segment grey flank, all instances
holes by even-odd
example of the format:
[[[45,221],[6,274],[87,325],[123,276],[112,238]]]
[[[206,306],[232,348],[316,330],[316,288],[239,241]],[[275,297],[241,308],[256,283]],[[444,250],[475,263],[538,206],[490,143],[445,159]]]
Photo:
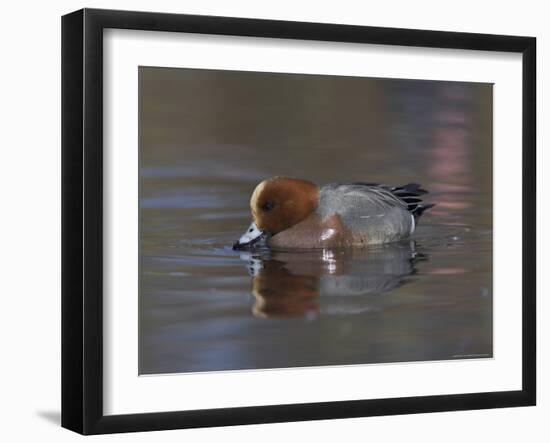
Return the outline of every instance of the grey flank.
[[[371,244],[377,244],[399,240],[409,235],[413,229],[413,218],[407,207],[406,203],[394,195],[388,190],[375,185],[353,184],[343,184],[333,183],[321,187],[319,205],[316,211],[323,219],[335,214],[339,214],[345,226],[353,232],[360,233],[366,236]]]

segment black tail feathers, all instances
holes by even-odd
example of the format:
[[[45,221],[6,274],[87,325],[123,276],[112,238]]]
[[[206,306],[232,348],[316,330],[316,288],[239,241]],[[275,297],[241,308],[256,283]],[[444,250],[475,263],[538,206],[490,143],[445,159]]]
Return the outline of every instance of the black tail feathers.
[[[428,193],[428,191],[422,188],[420,184],[414,183],[410,183],[405,185],[391,188],[390,191],[397,197],[406,203],[409,210],[417,221],[425,210],[432,208],[436,204],[432,203],[424,203],[420,196]]]
[[[383,184],[367,182],[356,182],[352,184],[358,185],[381,188],[391,192],[395,196],[407,204],[407,207],[414,217],[415,222],[419,219],[423,212],[436,205],[433,203],[423,203],[421,196],[428,193],[428,191],[422,188],[420,184],[415,183],[411,183],[401,186],[388,186]]]
[[[433,207],[437,204],[433,203],[430,203],[428,204],[421,204],[416,206],[414,210],[411,211],[416,221],[418,220],[424,211]]]
[[[414,183],[410,183],[402,186],[396,186],[391,189],[392,193],[398,196],[406,194],[417,195],[415,196],[422,195],[428,193],[428,191],[422,188],[420,184]]]

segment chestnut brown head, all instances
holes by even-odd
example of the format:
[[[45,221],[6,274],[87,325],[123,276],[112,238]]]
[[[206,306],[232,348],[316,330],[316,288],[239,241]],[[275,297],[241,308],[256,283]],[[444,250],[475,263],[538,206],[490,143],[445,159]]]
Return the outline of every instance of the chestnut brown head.
[[[253,221],[248,229],[234,246],[235,249],[240,249],[245,246],[257,242],[261,237],[274,235],[291,227],[305,219],[316,209],[319,199],[319,187],[313,183],[305,180],[287,177],[275,177],[259,183],[253,192],[250,202]]]
[[[274,235],[300,222],[310,215],[318,205],[319,195],[319,189],[314,183],[304,180],[286,177],[276,177],[260,183],[253,192],[250,203],[253,219],[259,230]]]

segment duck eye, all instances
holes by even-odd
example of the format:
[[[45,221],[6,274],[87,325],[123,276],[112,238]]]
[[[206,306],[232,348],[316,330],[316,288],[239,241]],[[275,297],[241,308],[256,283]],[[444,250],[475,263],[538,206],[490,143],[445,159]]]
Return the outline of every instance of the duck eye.
[[[273,209],[275,206],[276,205],[272,202],[268,202],[270,201],[266,202],[261,206],[261,209],[265,211],[269,211]]]

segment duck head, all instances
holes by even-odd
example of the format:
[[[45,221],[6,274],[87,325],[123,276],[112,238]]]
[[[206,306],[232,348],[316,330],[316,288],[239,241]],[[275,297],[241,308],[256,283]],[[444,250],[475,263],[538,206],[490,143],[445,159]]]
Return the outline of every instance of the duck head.
[[[258,184],[252,194],[250,202],[252,217],[252,222],[247,230],[233,246],[233,249],[246,249],[258,244],[304,220],[317,208],[319,200],[319,187],[313,183],[305,180],[287,177],[274,177]]]

